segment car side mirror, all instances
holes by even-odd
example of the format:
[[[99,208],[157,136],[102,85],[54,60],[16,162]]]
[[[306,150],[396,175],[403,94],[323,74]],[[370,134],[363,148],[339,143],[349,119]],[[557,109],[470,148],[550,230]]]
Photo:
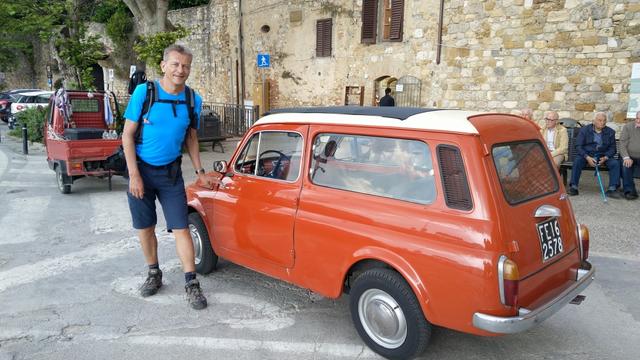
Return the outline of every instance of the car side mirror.
[[[215,161],[213,165],[214,172],[215,171],[221,173],[226,173],[227,171],[228,165],[226,161],[222,160],[223,161]]]

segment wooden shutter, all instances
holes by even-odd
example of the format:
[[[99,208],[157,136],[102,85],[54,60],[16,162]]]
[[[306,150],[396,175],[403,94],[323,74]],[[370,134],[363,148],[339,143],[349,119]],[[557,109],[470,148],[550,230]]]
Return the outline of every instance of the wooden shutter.
[[[317,37],[316,38],[316,57],[327,57],[331,56],[332,44],[332,19],[323,19],[317,21],[316,26]]]
[[[377,29],[377,8],[378,0],[363,0],[362,7],[362,23],[361,42],[371,44],[376,43]]]
[[[389,40],[394,41],[402,41],[403,33],[403,22],[404,4],[404,0],[392,0],[391,13],[391,24],[390,35]]]

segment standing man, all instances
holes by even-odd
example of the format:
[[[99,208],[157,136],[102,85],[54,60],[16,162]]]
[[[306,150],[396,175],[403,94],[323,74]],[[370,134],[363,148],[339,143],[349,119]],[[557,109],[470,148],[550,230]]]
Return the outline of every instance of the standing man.
[[[578,189],[578,185],[582,170],[587,163],[593,167],[605,164],[608,168],[609,178],[609,186],[606,195],[612,198],[621,198],[616,190],[619,184],[620,176],[620,168],[619,161],[613,158],[616,152],[615,134],[614,130],[606,126],[607,116],[604,112],[597,112],[591,124],[581,128],[576,141],[576,147],[577,153],[573,162],[570,186],[568,190],[569,195],[575,196],[579,194]]]
[[[185,47],[178,45],[171,45],[164,50],[161,66],[163,77],[154,83],[158,97],[146,114],[141,114],[146,96],[147,84],[138,85],[133,93],[125,113],[126,120],[122,138],[129,176],[128,201],[134,227],[138,232],[142,250],[149,269],[147,278],[140,290],[143,297],[154,295],[162,285],[162,273],[159,267],[155,229],[157,218],[155,200],[158,199],[162,207],[168,230],[175,235],[176,249],[181,262],[185,277],[185,289],[190,306],[195,309],[203,309],[208,305],[196,277],[193,245],[188,229],[186,195],[181,169],[182,147],[184,143],[200,182],[207,186],[211,186],[211,181],[205,176],[205,172],[201,165],[196,129],[190,127],[190,120],[185,83],[190,73],[192,55]],[[196,116],[199,120],[202,99],[197,93],[194,100]],[[135,134],[138,126],[142,126],[141,141],[136,144]]]
[[[391,91],[391,89],[387,87],[385,90],[385,96],[384,96],[380,99],[379,106],[391,106],[391,107],[395,106],[395,102],[394,98],[390,95]]]
[[[559,168],[561,164],[566,158],[568,154],[568,136],[566,128],[558,123],[559,116],[557,112],[553,111],[547,111],[544,118],[545,126],[540,131],[550,152],[556,167]]]
[[[622,167],[623,185],[624,195],[627,200],[633,200],[638,198],[633,175],[635,169],[640,169],[640,110],[636,114],[635,121],[628,123],[623,126],[620,138],[620,154],[623,160]]]

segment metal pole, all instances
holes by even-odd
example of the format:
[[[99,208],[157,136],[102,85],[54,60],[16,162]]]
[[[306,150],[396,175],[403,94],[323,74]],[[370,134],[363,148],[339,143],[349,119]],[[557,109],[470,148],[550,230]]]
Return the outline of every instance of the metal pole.
[[[25,123],[23,123],[22,128],[23,146],[23,154],[27,155],[28,153],[28,137],[27,128]]]

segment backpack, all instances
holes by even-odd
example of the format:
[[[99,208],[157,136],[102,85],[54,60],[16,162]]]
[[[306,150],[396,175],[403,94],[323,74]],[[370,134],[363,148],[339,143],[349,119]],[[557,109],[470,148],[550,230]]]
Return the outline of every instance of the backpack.
[[[176,105],[184,104],[188,107],[189,121],[189,127],[197,130],[197,116],[195,112],[195,91],[189,87],[185,86],[185,100],[173,100],[159,99],[159,93],[154,81],[146,81],[146,94],[145,99],[138,121],[138,126],[134,135],[135,143],[138,144],[142,143],[142,134],[144,121],[143,118],[150,110],[154,103],[158,102],[163,103],[168,103],[172,104],[174,115],[176,114]],[[188,128],[185,136],[185,140],[188,133]]]
[[[132,74],[128,87],[128,91],[129,95],[132,95],[136,87],[141,84],[146,82],[147,80],[145,72],[141,70],[137,70]]]

